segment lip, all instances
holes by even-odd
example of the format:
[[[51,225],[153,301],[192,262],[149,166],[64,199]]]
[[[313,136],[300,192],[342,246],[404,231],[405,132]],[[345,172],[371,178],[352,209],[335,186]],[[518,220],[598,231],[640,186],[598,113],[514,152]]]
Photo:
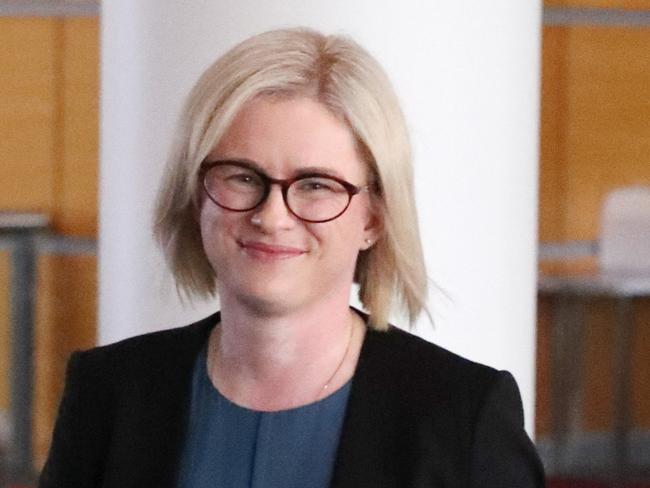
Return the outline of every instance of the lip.
[[[272,260],[279,259],[287,259],[304,254],[306,251],[302,249],[289,246],[270,244],[257,241],[238,241],[239,245],[249,256],[260,259]]]

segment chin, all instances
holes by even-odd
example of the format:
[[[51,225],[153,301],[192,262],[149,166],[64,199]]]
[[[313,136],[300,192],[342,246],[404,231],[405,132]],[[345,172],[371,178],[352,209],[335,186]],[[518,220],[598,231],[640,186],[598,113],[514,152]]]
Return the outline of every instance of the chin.
[[[250,310],[259,315],[274,316],[278,316],[286,314],[289,311],[297,308],[294,300],[288,300],[286,293],[282,296],[277,296],[280,294],[265,295],[253,294],[241,295],[239,300]]]
[[[231,288],[231,296],[236,297],[239,302],[244,304],[252,309],[262,311],[272,311],[276,309],[285,309],[291,303],[296,301],[300,289],[296,289],[295,283],[290,283],[285,275],[278,277],[274,274],[259,273],[255,273],[255,276],[245,276],[243,272],[238,278]]]

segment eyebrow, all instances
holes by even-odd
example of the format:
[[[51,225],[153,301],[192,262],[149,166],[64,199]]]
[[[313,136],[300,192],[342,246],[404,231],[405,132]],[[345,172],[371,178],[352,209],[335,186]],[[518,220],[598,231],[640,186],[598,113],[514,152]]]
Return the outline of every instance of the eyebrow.
[[[315,175],[332,176],[340,179],[345,180],[345,177],[333,169],[320,166],[306,166],[295,169],[290,177],[290,178],[308,175]],[[245,158],[231,158],[228,157],[224,158],[219,158],[209,162],[211,163],[222,162],[233,162],[245,165],[263,174],[270,176],[266,170],[257,162],[253,160]]]
[[[336,171],[329,168],[322,167],[316,166],[308,166],[299,168],[294,171],[295,176],[312,175],[321,175],[332,176],[343,180],[347,179],[345,177]]]

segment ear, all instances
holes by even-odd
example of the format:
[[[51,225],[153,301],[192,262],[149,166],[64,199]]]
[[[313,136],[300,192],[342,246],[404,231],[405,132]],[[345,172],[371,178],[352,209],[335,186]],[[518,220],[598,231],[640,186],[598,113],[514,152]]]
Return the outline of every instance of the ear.
[[[366,218],[366,224],[363,233],[363,241],[360,250],[365,251],[372,247],[381,236],[384,230],[384,221],[383,214],[377,204],[373,204],[368,210]]]

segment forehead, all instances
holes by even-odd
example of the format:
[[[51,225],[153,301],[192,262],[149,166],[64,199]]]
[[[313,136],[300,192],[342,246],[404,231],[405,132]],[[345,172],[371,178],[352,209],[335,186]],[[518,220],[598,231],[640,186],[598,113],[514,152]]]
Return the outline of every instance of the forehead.
[[[344,178],[357,180],[365,175],[365,165],[359,156],[355,137],[346,123],[336,116],[322,103],[306,97],[280,99],[264,96],[251,100],[243,106],[224,135],[208,157],[208,160],[231,159],[246,159],[254,162],[275,177],[289,177],[302,168],[309,167],[323,168]]]

